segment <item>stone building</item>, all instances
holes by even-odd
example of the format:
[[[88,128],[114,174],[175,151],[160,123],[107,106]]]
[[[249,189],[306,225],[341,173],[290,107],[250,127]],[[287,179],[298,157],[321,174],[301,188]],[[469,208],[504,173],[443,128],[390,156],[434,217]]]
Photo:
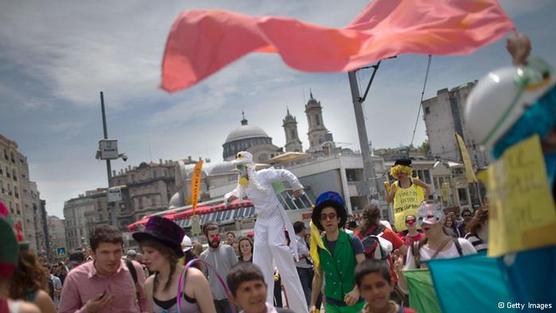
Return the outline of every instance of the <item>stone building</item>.
[[[28,241],[33,249],[39,253],[47,252],[47,236],[45,203],[41,201],[39,191],[35,182],[30,181],[29,167],[27,157],[18,150],[18,146],[16,142],[0,135],[0,201],[5,203],[13,217],[17,226],[22,230],[26,241]]]

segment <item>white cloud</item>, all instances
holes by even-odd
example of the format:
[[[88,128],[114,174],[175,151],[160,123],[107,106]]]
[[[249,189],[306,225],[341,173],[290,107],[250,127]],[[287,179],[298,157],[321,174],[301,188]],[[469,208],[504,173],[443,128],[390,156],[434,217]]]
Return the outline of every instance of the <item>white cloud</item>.
[[[279,147],[285,143],[281,123],[287,107],[297,118],[300,138],[307,149],[307,123],[303,108],[311,87],[315,96],[322,103],[325,124],[339,142],[353,143],[349,148],[359,147],[347,74],[311,74],[290,70],[277,55],[254,54],[241,59],[188,90],[169,95],[159,89],[160,67],[166,37],[174,19],[181,10],[199,7],[229,9],[253,15],[284,15],[331,27],[341,27],[349,23],[369,1],[363,0],[338,2],[330,0],[282,1],[269,0],[255,1],[191,1],[169,0],[162,4],[148,0],[128,1],[0,1],[0,93],[11,102],[2,102],[3,107],[13,104],[21,107],[9,109],[20,120],[14,121],[12,116],[0,116],[0,133],[21,132],[16,137],[30,161],[32,179],[36,180],[50,210],[60,216],[63,202],[89,189],[106,185],[104,162],[93,160],[96,141],[100,136],[99,91],[104,90],[107,105],[110,134],[119,139],[121,150],[129,155],[129,164],[137,165],[142,161],[204,156],[220,162],[224,139],[229,132],[240,124],[241,110],[245,110],[250,124],[262,127]],[[409,143],[417,111],[427,57],[403,56],[382,64],[364,106],[369,137],[377,148]],[[509,63],[502,43],[471,56],[434,58],[426,96],[433,96],[439,88],[450,88],[477,78],[490,69]],[[552,38],[541,32],[552,32],[551,28],[525,17],[540,16],[554,8],[554,1],[520,1],[502,0],[501,4],[511,17],[532,27],[531,38]],[[553,61],[556,50],[553,43],[543,40],[541,51]],[[55,119],[34,124],[30,132],[29,121],[41,120],[45,112],[55,115]],[[426,137],[421,117],[415,143],[419,143]],[[112,164],[115,169],[128,164],[119,161]],[[13,73],[24,78],[12,84]],[[48,154],[43,151],[44,145],[49,145]]]

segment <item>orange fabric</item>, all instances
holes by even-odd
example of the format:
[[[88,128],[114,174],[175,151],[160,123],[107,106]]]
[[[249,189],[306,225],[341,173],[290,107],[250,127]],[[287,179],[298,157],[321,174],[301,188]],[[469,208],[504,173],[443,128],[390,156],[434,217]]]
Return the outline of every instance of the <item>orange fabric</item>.
[[[495,0],[376,0],[371,2],[357,18],[345,28],[329,28],[284,17],[254,17],[226,11],[212,10],[192,10],[181,13],[173,25],[168,37],[162,64],[162,88],[170,92],[188,88],[243,56],[252,52],[277,53],[291,67],[302,71],[315,72],[334,72],[354,70],[384,58],[404,53],[451,55],[470,53],[500,38],[514,26]]]

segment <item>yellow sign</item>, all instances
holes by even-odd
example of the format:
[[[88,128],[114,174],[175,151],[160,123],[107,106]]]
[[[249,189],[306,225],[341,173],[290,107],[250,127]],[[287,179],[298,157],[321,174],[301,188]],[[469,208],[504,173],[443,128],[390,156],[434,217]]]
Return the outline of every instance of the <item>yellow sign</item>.
[[[399,187],[397,180],[394,184],[397,186],[391,188],[396,188],[393,204],[394,210],[394,217],[395,227],[398,232],[407,229],[405,223],[405,219],[407,215],[416,215],[416,211],[424,199],[425,192],[423,188],[412,183],[411,187],[405,188]]]
[[[460,135],[456,133],[455,135],[462,158],[464,164],[465,174],[466,179],[468,183],[476,182],[478,180],[477,179],[474,172],[472,164],[473,164],[468,151],[466,147],[463,139]]]
[[[507,253],[521,251],[556,244],[556,214],[554,202],[548,182],[539,137],[535,135],[508,149],[501,158],[490,166],[482,177],[485,181],[488,189],[489,203],[489,229],[488,256],[499,256]]]
[[[199,197],[201,185],[201,172],[203,164],[203,160],[199,160],[196,164],[194,168],[192,177],[191,200],[193,215],[195,215],[195,209],[197,205]]]

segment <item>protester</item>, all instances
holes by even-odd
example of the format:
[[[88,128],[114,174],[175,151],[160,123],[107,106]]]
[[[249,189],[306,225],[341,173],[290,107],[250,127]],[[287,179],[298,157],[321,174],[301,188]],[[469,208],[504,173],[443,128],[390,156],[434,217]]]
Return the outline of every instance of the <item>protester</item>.
[[[253,261],[253,242],[251,238],[247,237],[240,237],[238,241],[239,245],[239,262],[248,262],[252,263]]]
[[[405,230],[404,220],[407,215],[414,215],[421,202],[427,198],[430,193],[430,186],[419,179],[412,177],[413,170],[411,166],[411,160],[407,159],[398,159],[394,164],[390,170],[390,175],[397,180],[391,185],[384,183],[387,191],[387,202],[389,203],[393,202],[395,228],[397,232]]]
[[[136,250],[132,249],[129,249],[126,254],[126,258],[127,260],[136,261],[137,258],[137,254]]]
[[[457,225],[459,228],[462,234],[464,235],[468,232],[467,231],[468,226],[472,219],[474,215],[474,211],[473,213],[470,209],[463,209],[461,213],[461,218],[457,220]]]
[[[248,262],[241,262],[233,267],[226,276],[226,280],[232,295],[233,303],[242,309],[241,313],[293,313],[293,311],[286,309],[273,307],[271,304],[266,302],[268,289],[261,271],[256,265]]]
[[[229,230],[226,234],[226,243],[231,246],[234,250],[237,256],[239,256],[239,243],[236,239],[236,236],[234,232],[230,231]]]
[[[359,298],[359,292],[354,279],[354,272],[356,264],[362,262],[365,258],[361,242],[357,237],[348,235],[343,229],[347,216],[344,199],[337,193],[328,191],[318,196],[312,215],[312,221],[319,231],[324,231],[325,235],[321,237],[323,245],[317,248],[312,245],[311,250],[318,249],[318,260],[314,263],[319,265],[313,279],[310,307],[310,312],[317,311],[316,302],[324,280],[325,309],[326,313],[354,313],[360,311],[365,303]],[[311,238],[312,243],[316,241]]]
[[[34,303],[40,309],[42,313],[56,313],[56,308],[48,292],[48,283],[49,273],[47,268],[40,264],[37,256],[30,248],[28,243],[20,243],[20,247],[18,257],[18,264],[12,279],[10,291],[10,297],[14,299],[19,299]]]
[[[290,247],[286,246],[284,229],[290,234],[294,234],[293,226],[274,189],[276,183],[287,183],[293,191],[293,196],[297,198],[303,194],[303,187],[295,175],[284,169],[276,169],[272,168],[256,170],[252,154],[246,151],[238,152],[236,159],[233,161],[238,171],[238,183],[236,188],[225,195],[226,202],[247,197],[253,202],[257,216],[254,228],[255,235],[253,260],[263,271],[269,290],[267,302],[272,301],[273,289],[273,278],[272,274],[273,264],[277,267],[281,275],[288,301],[289,308],[299,313],[307,313],[306,301],[303,296],[303,290],[295,268],[295,260],[297,256],[292,257],[291,252],[297,253],[292,240]]]
[[[294,237],[297,242],[297,252],[300,260],[296,262],[296,269],[303,288],[303,289],[308,306],[310,304],[311,290],[312,281],[313,277],[313,265],[310,259],[310,254],[308,248],[307,242],[305,241],[306,229],[304,222],[298,221],[293,224],[295,233]]]
[[[364,251],[367,258],[372,257],[368,254],[375,254],[374,249],[381,249],[380,243],[377,243],[376,247],[367,247],[365,243],[368,242],[374,242],[369,240],[364,240],[369,236],[375,236],[380,237],[390,242],[392,246],[392,250],[400,250],[400,255],[406,255],[407,247],[395,232],[380,223],[381,217],[380,210],[376,204],[372,203],[367,206],[363,212],[363,222],[359,232],[355,234],[363,243]],[[394,285],[396,285],[398,278],[395,272],[394,263],[389,252],[381,258],[386,260],[390,267],[392,275],[391,279]],[[372,251],[367,251],[368,249],[372,249]]]
[[[361,312],[366,313],[415,313],[414,309],[400,307],[397,303],[391,300],[390,296],[393,292],[395,287],[395,283],[391,281],[392,275],[386,262],[379,260],[368,259],[356,266],[355,273],[355,280],[360,292],[361,297],[365,299],[366,304]]]
[[[82,264],[75,268],[69,273],[63,286],[59,308],[59,313],[66,313],[85,312],[89,313],[106,312],[148,312],[147,301],[144,294],[144,285],[145,277],[141,265],[135,261],[126,262],[122,260],[123,248],[123,240],[121,232],[115,226],[101,225],[95,228],[90,238],[90,244],[93,260]]]
[[[200,259],[207,263],[209,266],[206,270],[211,291],[213,292],[214,304],[217,313],[231,313],[231,309],[230,304],[226,296],[225,288],[219,281],[218,276],[225,277],[233,266],[238,263],[238,259],[232,247],[225,244],[221,244],[221,239],[219,233],[219,227],[217,223],[213,222],[207,222],[203,227],[203,232],[209,244],[209,248],[201,254]]]
[[[202,244],[200,242],[194,241],[196,242],[193,242],[191,251],[196,257],[200,257],[204,249]]]
[[[20,300],[15,300],[10,297],[10,292],[11,278],[18,264],[19,246],[12,227],[7,221],[4,214],[8,214],[7,210],[4,211],[5,206],[0,201],[0,238],[2,238],[2,244],[0,244],[0,312],[5,313],[42,313],[36,305]]]
[[[211,313],[215,310],[208,282],[201,271],[193,267],[187,269],[179,262],[179,258],[184,256],[182,241],[185,234],[184,230],[170,220],[159,216],[153,216],[148,221],[143,231],[133,233],[133,237],[139,244],[144,254],[144,260],[150,271],[155,273],[145,281],[145,289],[146,297],[149,302],[149,312],[157,313],[176,312],[198,312]],[[177,294],[183,289],[182,294]]]
[[[424,238],[424,234],[421,232],[417,230],[417,219],[415,215],[407,215],[405,219],[405,224],[407,228],[407,230],[400,233],[400,235],[403,241],[405,246],[410,247],[412,246],[414,242],[418,242]]]
[[[55,306],[57,308],[59,304],[60,296],[62,288],[62,284],[61,279],[57,276],[55,275],[57,271],[57,267],[53,266],[50,271],[49,284],[49,294],[52,299]]]
[[[191,261],[198,258],[199,257],[192,252],[193,245],[192,241],[190,237],[184,234],[183,238],[180,245],[184,256],[183,264],[186,265]],[[199,269],[201,268],[200,264],[195,263],[193,266]]]
[[[478,252],[486,251],[488,247],[488,209],[484,208],[480,208],[476,210],[476,211],[474,216],[468,225],[468,233],[465,235],[465,239],[469,240]]]
[[[451,212],[447,214],[447,215],[444,222],[444,226],[449,232],[451,236],[458,238],[463,237],[464,235],[463,231],[458,226],[455,213]]]
[[[455,238],[449,235],[447,230],[442,226],[445,218],[441,205],[433,202],[424,202],[420,207],[417,214],[419,222],[425,234],[425,238],[419,242],[415,242],[410,248],[406,256],[404,269],[426,268],[426,261],[438,258],[453,258],[476,253],[475,249],[469,241],[463,238]],[[404,260],[398,259],[395,265],[399,277],[403,277],[400,273]],[[400,285],[404,291],[408,289],[404,279],[400,279]]]

